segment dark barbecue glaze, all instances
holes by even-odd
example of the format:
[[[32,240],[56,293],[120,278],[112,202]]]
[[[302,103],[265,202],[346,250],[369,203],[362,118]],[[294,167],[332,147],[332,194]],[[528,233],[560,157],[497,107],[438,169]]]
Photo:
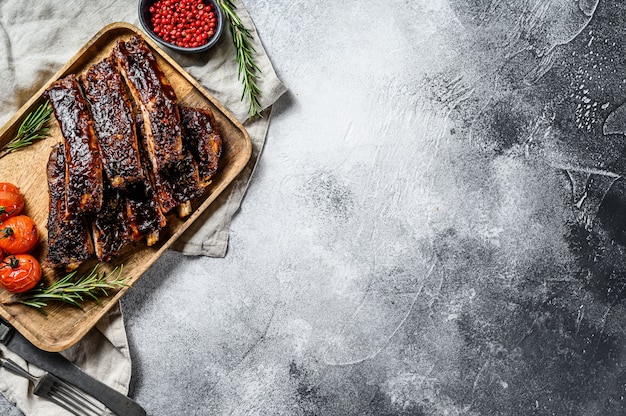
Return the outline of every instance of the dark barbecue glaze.
[[[201,195],[204,189],[200,181],[196,163],[188,148],[183,148],[183,154],[180,160],[161,170],[157,169],[150,163],[151,157],[147,143],[147,138],[146,127],[142,119],[137,118],[137,130],[141,139],[140,141],[143,145],[140,152],[142,161],[144,161],[144,169],[151,185],[155,192],[156,199],[163,214],[167,214],[174,208],[185,204],[186,206],[181,210],[179,210],[179,216],[183,217],[189,214],[190,208],[188,202],[192,199]]]
[[[159,205],[154,196],[152,189],[141,184],[132,184],[127,191],[126,206],[126,216],[133,240],[138,241],[145,237],[147,238],[147,245],[153,245],[159,238],[159,232],[166,224],[166,219],[160,209]]]
[[[49,210],[47,226],[48,235],[47,250],[45,263],[47,267],[54,267],[65,266],[67,270],[73,270],[82,262],[91,257],[93,253],[93,247],[87,224],[83,218],[65,219],[66,168],[65,157],[65,150],[63,144],[57,144],[51,152],[47,166],[47,172],[49,195]]]
[[[222,149],[222,139],[216,122],[213,114],[210,109],[204,109],[180,106],[181,119],[185,130],[185,145],[191,152],[195,159],[198,166],[199,176],[202,185],[206,187],[211,181],[212,177],[218,169],[218,164]]]
[[[148,245],[154,244],[159,239],[159,231],[165,226],[167,221],[161,209],[151,181],[147,180],[138,182],[129,186],[126,190],[126,218],[131,231],[132,238],[136,241],[140,241],[144,236]],[[141,156],[142,166],[146,170],[148,162]],[[148,172],[145,176],[149,176]]]
[[[61,128],[65,143],[56,147],[51,153],[48,169],[50,194],[49,245],[48,263],[54,266],[76,267],[95,252],[100,260],[107,261],[119,254],[127,244],[145,239],[148,246],[155,244],[167,222],[166,214],[176,207],[180,218],[191,214],[191,200],[202,195],[217,169],[222,150],[222,139],[211,110],[179,107],[175,92],[141,37],[137,36],[126,42],[119,41],[110,56],[88,68],[79,82],[74,74],[54,83],[46,92]],[[83,198],[70,197],[70,191],[82,185]],[[89,205],[87,196],[97,203]],[[83,204],[70,206],[78,200]],[[180,115],[184,114],[184,126]]]
[[[102,201],[102,163],[92,118],[85,98],[74,73],[53,83],[47,90],[46,93],[65,140],[66,180],[66,218],[77,216],[96,211],[100,208]]]
[[[123,193],[123,190],[112,187],[107,178],[104,179],[104,186],[103,203],[101,209],[92,217],[92,233],[96,257],[102,261],[108,261],[119,254],[126,245],[132,241],[130,226],[125,216],[126,210],[126,199]]]
[[[191,208],[187,203],[192,199],[201,195],[204,189],[200,182],[199,178],[197,165],[190,152],[185,150],[184,158],[165,172],[157,172],[153,178],[158,192],[159,202],[165,213],[177,206],[187,205],[178,211],[180,217],[184,217],[190,214]],[[163,199],[167,196],[168,200]]]
[[[165,171],[183,158],[183,152],[182,129],[175,91],[158,65],[156,59],[143,40],[138,36],[133,36],[130,40],[118,42],[112,54],[126,82],[138,108],[143,122],[145,133],[145,144],[153,169],[157,171]]]
[[[124,188],[127,183],[134,183],[145,178],[140,164],[137,134],[134,127],[134,118],[132,106],[122,78],[116,66],[109,57],[91,66],[80,80],[87,99],[89,103],[100,148],[104,170],[110,181],[111,186],[118,188]]]

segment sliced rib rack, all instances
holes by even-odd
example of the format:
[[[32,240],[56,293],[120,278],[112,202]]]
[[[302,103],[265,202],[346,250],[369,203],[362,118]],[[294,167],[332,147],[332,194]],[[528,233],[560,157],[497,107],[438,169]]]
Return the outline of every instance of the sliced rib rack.
[[[65,266],[71,268],[93,255],[103,262],[122,254],[126,247],[144,240],[148,246],[154,245],[167,225],[168,215],[175,208],[180,219],[191,214],[193,199],[202,196],[217,169],[222,150],[222,139],[216,122],[210,110],[179,106],[175,92],[145,41],[138,35],[116,44],[110,55],[92,65],[81,75],[71,74],[54,83],[46,91],[64,139],[51,153],[48,168],[50,199],[48,265],[52,267]]]

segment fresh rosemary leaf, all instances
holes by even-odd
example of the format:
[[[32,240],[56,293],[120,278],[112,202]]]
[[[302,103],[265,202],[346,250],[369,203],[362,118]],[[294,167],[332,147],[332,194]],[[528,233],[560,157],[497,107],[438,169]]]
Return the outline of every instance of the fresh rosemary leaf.
[[[249,103],[249,109],[248,114],[251,119],[261,115],[262,108],[259,101],[261,90],[257,85],[258,75],[261,71],[257,64],[254,61],[253,54],[255,50],[251,43],[252,35],[249,29],[245,27],[241,20],[236,13],[236,8],[231,0],[218,0],[219,4],[223,11],[230,29],[236,51],[236,60],[238,64],[238,79],[243,83],[242,101],[247,95]]]
[[[8,154],[30,145],[35,141],[47,137],[49,128],[45,126],[52,116],[52,109],[47,101],[46,101],[24,119],[15,136],[4,148],[0,153],[0,158],[5,156]]]
[[[42,313],[46,314],[43,308],[48,306],[48,302],[57,301],[66,303],[82,309],[82,302],[88,299],[92,299],[101,305],[100,298],[109,295],[109,291],[117,290],[127,286],[129,277],[122,277],[123,266],[117,267],[107,273],[98,271],[99,265],[95,265],[90,272],[77,277],[75,271],[68,274],[47,287],[41,285],[30,291],[20,294],[15,295],[4,303],[20,303],[37,309]]]

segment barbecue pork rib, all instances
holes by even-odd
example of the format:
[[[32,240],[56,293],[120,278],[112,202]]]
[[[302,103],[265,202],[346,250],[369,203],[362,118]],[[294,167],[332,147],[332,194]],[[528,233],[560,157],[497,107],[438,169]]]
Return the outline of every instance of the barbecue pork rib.
[[[65,266],[67,271],[74,270],[84,261],[93,256],[93,247],[88,226],[84,218],[65,219],[66,203],[66,166],[64,145],[60,143],[54,146],[50,154],[47,166],[47,175],[49,194],[49,211],[47,223],[48,238],[45,265],[53,268]]]
[[[105,176],[104,183],[103,203],[100,210],[92,216],[91,222],[94,247],[96,257],[102,261],[108,261],[120,254],[121,250],[129,243],[134,241],[131,235],[131,229],[126,217],[126,198],[123,193],[123,190],[113,187]]]
[[[173,208],[178,207],[179,217],[187,216],[191,209],[190,200],[201,195],[203,190],[199,178],[197,165],[188,149],[183,148],[183,157],[178,162],[163,170],[158,170],[150,163],[151,158],[146,144],[145,131],[142,120],[137,120],[137,130],[141,139],[140,141],[143,145],[141,148],[141,157],[150,188],[154,190],[154,195],[158,203],[159,208],[164,215],[168,214]]]
[[[138,109],[139,115],[143,122],[145,145],[154,170],[164,171],[176,164],[183,158],[182,128],[178,110],[176,93],[159,66],[154,56],[140,36],[133,36],[129,41],[119,41],[113,51],[112,56],[121,72]]]
[[[195,108],[184,106],[180,106],[181,119],[185,132],[185,145],[191,152],[198,166],[199,179],[203,187],[209,186],[212,176],[216,173],[220,156],[222,151],[222,139],[212,111],[208,109]]]
[[[126,216],[131,233],[131,236],[134,241],[139,241],[145,237],[147,246],[151,246],[159,240],[159,235],[160,231],[166,224],[166,218],[162,213],[151,189],[134,183],[127,191],[126,198]]]
[[[110,181],[110,185],[116,188],[125,188],[127,183],[134,183],[145,179],[139,158],[139,152],[137,135],[135,129],[133,109],[122,78],[111,57],[108,57],[90,67],[80,79],[81,84],[90,107],[94,122],[94,126],[100,148],[102,161],[104,170]]]
[[[190,215],[192,209],[191,204],[191,200],[201,195],[204,189],[200,183],[197,164],[189,151],[185,151],[183,159],[165,172],[154,172],[152,179],[154,181],[162,210],[166,213],[177,206],[177,215],[182,218]],[[171,199],[165,200],[166,196]]]
[[[188,215],[190,208],[189,201],[200,194],[202,190],[200,183],[196,164],[189,152],[183,145],[183,131],[175,92],[152,53],[141,37],[133,36],[129,41],[118,41],[112,54],[133,98],[137,114],[137,122],[143,150],[142,157],[149,161],[149,166],[146,172],[153,185],[163,214],[167,214],[175,207],[183,205],[178,214]]]
[[[146,180],[132,184],[125,190],[126,202],[126,216],[132,237],[135,241],[139,241],[145,237],[147,246],[151,246],[158,241],[160,230],[166,225],[167,220],[161,209],[156,197],[156,193],[151,182],[146,174]],[[148,170],[149,163],[143,155],[143,150],[140,150],[142,167],[144,171]]]
[[[74,217],[97,211],[101,208],[103,187],[102,180],[102,163],[99,148],[89,107],[80,87],[75,74],[71,74],[53,83],[44,93],[48,98],[64,138],[66,169],[66,209],[65,218]]]

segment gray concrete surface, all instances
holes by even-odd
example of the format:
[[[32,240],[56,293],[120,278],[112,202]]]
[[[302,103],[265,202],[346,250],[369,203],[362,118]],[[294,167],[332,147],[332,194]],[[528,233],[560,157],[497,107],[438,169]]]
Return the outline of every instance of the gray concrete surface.
[[[623,128],[620,109],[625,95],[623,44],[626,9],[621,2],[567,1],[474,2],[468,1],[286,1],[248,0],[247,5],[277,71],[291,91],[277,103],[264,152],[241,208],[232,225],[228,255],[222,259],[187,257],[168,251],[122,299],[133,361],[131,395],[153,415],[623,415],[626,372],[624,229]],[[0,413],[19,414],[0,401]]]

